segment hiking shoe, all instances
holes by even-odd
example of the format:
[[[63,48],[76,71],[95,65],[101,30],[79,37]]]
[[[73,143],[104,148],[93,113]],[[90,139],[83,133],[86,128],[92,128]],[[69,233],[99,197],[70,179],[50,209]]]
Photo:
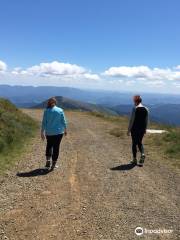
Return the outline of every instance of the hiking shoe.
[[[137,159],[135,158],[129,162],[131,163],[129,164],[135,164],[136,166],[137,162]]]
[[[51,167],[52,171],[54,169],[60,168],[59,167],[56,162],[53,162]]]
[[[47,160],[46,163],[45,168],[49,169],[50,167],[50,162],[51,164],[50,160]]]
[[[139,162],[139,166],[143,166],[145,158],[145,156],[146,155],[142,154]]]

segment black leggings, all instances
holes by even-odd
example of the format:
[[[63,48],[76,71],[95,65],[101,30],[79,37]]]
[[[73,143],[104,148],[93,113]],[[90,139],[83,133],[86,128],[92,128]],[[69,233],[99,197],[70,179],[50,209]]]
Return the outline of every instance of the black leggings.
[[[133,157],[136,158],[137,154],[137,145],[139,149],[139,151],[142,153],[140,154],[144,154],[144,147],[142,143],[143,137],[145,132],[144,130],[142,131],[143,130],[137,131],[137,130],[135,131],[131,131],[132,143],[132,149]]]
[[[59,150],[61,141],[63,136],[63,134],[59,134],[57,135],[52,135],[46,136],[47,141],[46,152],[46,156],[47,158],[51,158],[52,156],[52,161],[56,162],[58,158],[59,154]]]

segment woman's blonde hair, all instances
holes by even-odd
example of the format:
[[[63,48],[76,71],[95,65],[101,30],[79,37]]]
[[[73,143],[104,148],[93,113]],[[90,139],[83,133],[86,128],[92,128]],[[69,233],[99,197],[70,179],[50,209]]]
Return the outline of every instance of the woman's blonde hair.
[[[47,104],[47,108],[51,108],[55,105],[57,105],[57,101],[55,97],[52,97],[48,99]]]

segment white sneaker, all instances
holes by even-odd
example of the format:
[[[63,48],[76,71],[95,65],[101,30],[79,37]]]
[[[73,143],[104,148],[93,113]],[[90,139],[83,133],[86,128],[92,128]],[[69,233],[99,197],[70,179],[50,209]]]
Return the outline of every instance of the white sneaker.
[[[60,167],[56,164],[58,163],[52,163],[52,168],[51,166],[52,171],[54,169],[56,169]]]
[[[132,158],[134,159],[130,161],[130,164],[135,164],[136,166],[137,162],[137,159],[136,158]]]

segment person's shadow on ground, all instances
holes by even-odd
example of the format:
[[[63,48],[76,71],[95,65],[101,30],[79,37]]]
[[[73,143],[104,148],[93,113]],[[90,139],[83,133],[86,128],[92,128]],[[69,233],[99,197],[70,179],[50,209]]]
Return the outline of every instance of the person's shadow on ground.
[[[136,165],[137,164],[133,164],[129,163],[130,164],[125,164],[121,165],[111,168],[110,169],[110,170],[115,171],[125,171],[133,169]]]
[[[37,168],[39,169],[35,169],[28,172],[20,172],[19,174],[19,171],[16,175],[16,176],[21,177],[32,177],[44,175],[48,174],[51,170],[50,170],[43,168]]]

